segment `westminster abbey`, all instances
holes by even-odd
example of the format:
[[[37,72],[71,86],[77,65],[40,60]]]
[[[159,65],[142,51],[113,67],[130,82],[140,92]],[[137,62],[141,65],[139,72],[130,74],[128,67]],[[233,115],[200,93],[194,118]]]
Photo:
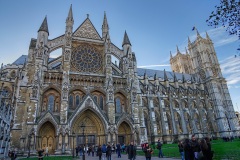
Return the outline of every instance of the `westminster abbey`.
[[[213,137],[234,136],[239,135],[239,127],[227,85],[226,81],[222,75],[216,52],[209,36],[203,37],[197,32],[197,38],[192,42],[189,38],[186,53],[182,53],[177,49],[177,55],[170,54],[170,61],[172,72],[137,68],[137,55],[132,50],[132,46],[127,33],[123,33],[123,40],[121,49],[111,42],[112,37],[109,33],[109,28],[106,13],[104,13],[101,36],[96,30],[88,16],[77,29],[73,30],[74,20],[71,6],[66,19],[66,26],[65,33],[53,39],[49,39],[49,34],[47,18],[43,20],[36,37],[31,39],[27,56],[23,55],[11,64],[2,66],[0,74],[1,99],[1,108],[7,112],[1,118],[1,138],[0,143],[3,150],[12,147],[24,152],[30,151],[35,153],[36,149],[48,147],[50,153],[69,153],[77,145],[87,144],[126,143],[133,141],[138,145],[144,142],[154,142],[159,138],[165,143],[170,143],[176,140],[188,137],[195,133],[198,137],[209,136]],[[62,49],[62,55],[56,58],[50,58],[50,53],[58,49]],[[10,138],[6,138],[10,131]]]

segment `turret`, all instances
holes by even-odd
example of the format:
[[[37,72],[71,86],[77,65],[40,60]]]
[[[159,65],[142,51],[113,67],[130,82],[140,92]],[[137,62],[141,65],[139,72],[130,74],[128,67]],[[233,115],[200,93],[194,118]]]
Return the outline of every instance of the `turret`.
[[[106,12],[104,12],[104,17],[102,27],[102,36],[103,40],[105,40],[107,35],[108,33],[109,35],[109,28],[106,15]]]
[[[67,19],[66,17],[66,30],[69,30],[67,28],[70,27],[72,29],[74,22],[72,10],[72,6],[71,4],[69,11]]]
[[[166,85],[166,87],[169,87],[169,83],[167,75],[165,69],[164,70],[164,81]]]
[[[125,31],[122,45],[124,53],[125,53],[126,55],[128,50],[128,53],[131,53],[131,44],[126,31]]]
[[[42,46],[48,45],[47,44],[49,34],[47,21],[47,17],[45,17],[38,31],[37,41],[37,45],[36,45],[37,47]]]
[[[176,45],[177,50],[177,54],[181,54],[181,52],[179,50],[178,46]]]

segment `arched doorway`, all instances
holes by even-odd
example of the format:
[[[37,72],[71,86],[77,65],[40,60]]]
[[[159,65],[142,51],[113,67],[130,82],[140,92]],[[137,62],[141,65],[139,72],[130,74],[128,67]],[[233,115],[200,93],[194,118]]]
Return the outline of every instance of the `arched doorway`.
[[[43,149],[46,149],[44,148],[48,147],[49,153],[54,153],[55,147],[56,146],[55,143],[56,143],[55,138],[55,128],[51,122],[48,121],[44,123],[39,130],[39,143],[38,141],[39,145],[38,146]]]
[[[131,132],[131,128],[128,123],[126,123],[125,121],[123,122],[119,125],[118,132],[118,143],[128,145],[130,143],[132,136]]]
[[[75,135],[74,144],[78,145],[82,145],[81,146],[85,144],[88,146],[93,145],[106,144],[105,126],[104,124],[97,114],[92,111],[92,110],[89,109],[85,111],[78,116],[76,118],[73,123],[72,128],[72,133],[73,131]],[[84,130],[84,134],[83,136],[83,131],[81,127],[82,124],[86,125],[85,126]]]

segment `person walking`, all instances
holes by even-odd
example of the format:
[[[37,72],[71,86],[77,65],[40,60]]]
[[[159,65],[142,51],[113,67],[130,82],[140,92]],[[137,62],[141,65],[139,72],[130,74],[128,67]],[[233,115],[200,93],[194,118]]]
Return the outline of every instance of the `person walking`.
[[[43,155],[44,149],[39,149],[38,152],[38,160],[43,160]]]
[[[77,145],[75,149],[76,157],[78,156],[79,148]]]
[[[110,144],[108,144],[106,154],[107,160],[111,160],[112,148]]]
[[[97,155],[99,158],[99,160],[102,160],[102,148],[100,144],[97,150]]]
[[[105,160],[106,158],[106,154],[107,148],[105,144],[103,144],[102,149],[102,160]]]
[[[119,159],[120,157],[121,159],[121,146],[119,142],[116,147],[116,151]]]
[[[128,159],[131,160],[135,160],[136,156],[136,145],[135,147],[133,142],[131,142],[129,146],[127,148]]]
[[[191,150],[190,141],[187,137],[184,141],[183,145],[184,149],[184,154],[185,160],[190,160],[190,154]]]
[[[179,140],[178,142],[178,146],[181,157],[182,160],[184,160],[184,149],[183,142]]]
[[[192,138],[190,142],[191,149],[190,152],[190,157],[189,155],[190,159],[190,160],[194,160],[198,159],[198,153],[200,150],[199,144],[197,140],[196,139],[195,135],[192,135]]]
[[[146,160],[151,160],[151,156],[153,152],[152,147],[151,149],[149,145],[147,142],[144,149]]]
[[[48,147],[46,147],[45,150],[45,156],[49,156],[48,153]]]
[[[161,144],[160,139],[158,139],[157,146],[158,151],[159,149],[158,157],[161,158],[159,157],[163,158],[162,147],[161,149],[162,145],[162,142]]]

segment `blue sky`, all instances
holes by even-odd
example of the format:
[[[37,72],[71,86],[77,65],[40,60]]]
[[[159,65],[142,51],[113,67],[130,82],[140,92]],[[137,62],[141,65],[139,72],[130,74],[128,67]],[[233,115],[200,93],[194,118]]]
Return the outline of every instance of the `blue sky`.
[[[227,81],[235,110],[239,111],[240,105],[240,96],[239,92],[240,84],[240,56],[235,57],[234,55],[238,55],[237,50],[240,41],[237,41],[237,36],[229,36],[224,28],[215,28],[207,26],[206,20],[218,1],[200,0],[202,1],[184,0],[130,0],[111,0],[65,0],[61,1],[57,0],[43,0],[39,1],[31,0],[11,0],[4,1],[0,1],[0,18],[1,22],[0,31],[0,63],[8,64],[14,61],[23,54],[27,55],[31,37],[36,39],[38,30],[45,16],[47,15],[49,31],[49,40],[65,33],[65,22],[70,5],[73,4],[74,30],[85,20],[88,14],[93,24],[101,36],[101,30],[104,12],[106,12],[110,30],[111,41],[117,46],[121,48],[124,32],[126,29],[132,45],[132,49],[136,54],[138,66],[148,68],[161,70],[165,69],[170,71],[169,60],[169,54],[171,50],[174,56],[176,52],[176,45],[178,45],[180,50],[184,52],[187,45],[187,37],[189,36],[192,42],[196,36],[196,32],[191,30],[193,26],[196,26],[201,35],[205,38],[205,31],[207,31],[215,44],[215,48],[221,67],[223,74]],[[56,56],[57,51],[50,56]]]

